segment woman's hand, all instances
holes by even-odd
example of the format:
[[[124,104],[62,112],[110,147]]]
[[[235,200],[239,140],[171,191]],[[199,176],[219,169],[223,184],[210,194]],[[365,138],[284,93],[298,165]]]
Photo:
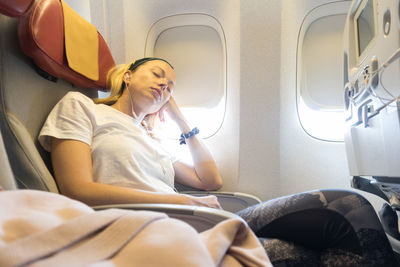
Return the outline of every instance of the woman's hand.
[[[168,102],[165,104],[164,109],[166,109],[169,115],[174,121],[181,120],[183,119],[183,116],[174,98],[171,96]]]
[[[161,121],[164,121],[164,111],[167,111],[169,116],[178,126],[181,130],[182,132],[186,132],[190,131],[190,128],[189,128],[187,123],[176,102],[174,98],[171,96],[168,102],[157,112]]]

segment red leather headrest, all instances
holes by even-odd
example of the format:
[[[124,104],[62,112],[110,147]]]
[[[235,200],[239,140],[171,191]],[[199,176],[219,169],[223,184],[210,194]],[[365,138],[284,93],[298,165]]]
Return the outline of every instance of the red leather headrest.
[[[26,55],[32,58],[37,66],[49,74],[57,78],[61,78],[70,82],[78,87],[87,88],[106,91],[106,77],[108,72],[115,64],[114,60],[108,47],[101,35],[98,32],[99,50],[99,55],[98,59],[99,69],[99,80],[95,81],[91,80],[72,70],[68,65],[65,54],[64,43],[64,28],[62,8],[60,0],[37,0],[28,13],[20,18],[18,28],[18,35],[21,48]]]
[[[17,17],[21,16],[27,12],[31,6],[33,4],[34,0],[0,0],[0,13],[13,17]]]

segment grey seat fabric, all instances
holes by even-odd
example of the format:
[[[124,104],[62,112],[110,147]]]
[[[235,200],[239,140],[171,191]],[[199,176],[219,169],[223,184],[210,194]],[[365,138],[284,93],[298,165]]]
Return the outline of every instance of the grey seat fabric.
[[[1,134],[0,135],[0,183],[0,187],[3,189],[8,190],[12,190],[16,189],[16,186],[14,178],[12,174],[11,168],[9,164],[8,157],[6,153],[3,141]]]
[[[0,14],[0,63],[1,67],[0,72],[0,127],[11,166],[18,188],[28,188],[54,192],[58,192],[55,182],[50,172],[51,166],[49,154],[43,150],[37,140],[38,134],[47,116],[53,107],[67,92],[72,90],[81,92],[92,97],[97,96],[97,91],[77,88],[62,80],[51,82],[38,75],[31,60],[23,54],[19,46],[17,34],[17,20]]]

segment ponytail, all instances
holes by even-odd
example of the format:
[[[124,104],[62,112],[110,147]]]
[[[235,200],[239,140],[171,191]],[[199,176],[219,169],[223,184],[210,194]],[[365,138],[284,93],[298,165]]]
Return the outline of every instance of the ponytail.
[[[107,75],[107,88],[111,90],[109,91],[111,92],[109,96],[105,98],[97,98],[93,100],[96,104],[100,104],[113,105],[121,96],[125,88],[125,84],[123,80],[123,76],[126,71],[128,71],[131,64],[121,64],[116,66],[109,71]]]

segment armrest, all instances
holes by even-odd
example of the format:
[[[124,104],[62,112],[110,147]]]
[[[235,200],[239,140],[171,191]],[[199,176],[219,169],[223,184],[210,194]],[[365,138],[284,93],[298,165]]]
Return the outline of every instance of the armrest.
[[[169,217],[177,219],[184,221],[189,224],[199,232],[206,230],[211,228],[221,221],[234,218],[243,220],[242,218],[234,214],[227,211],[203,207],[195,206],[184,205],[164,204],[121,204],[117,205],[107,205],[97,206],[91,207],[96,210],[100,210],[112,208],[124,209],[137,210],[146,210],[166,213]]]
[[[208,191],[183,191],[179,193],[185,194],[189,194],[195,196],[200,196],[215,195],[220,203],[223,209],[230,212],[234,213],[239,211],[250,206],[261,203],[261,201],[258,197],[248,194],[237,192],[230,192]]]

